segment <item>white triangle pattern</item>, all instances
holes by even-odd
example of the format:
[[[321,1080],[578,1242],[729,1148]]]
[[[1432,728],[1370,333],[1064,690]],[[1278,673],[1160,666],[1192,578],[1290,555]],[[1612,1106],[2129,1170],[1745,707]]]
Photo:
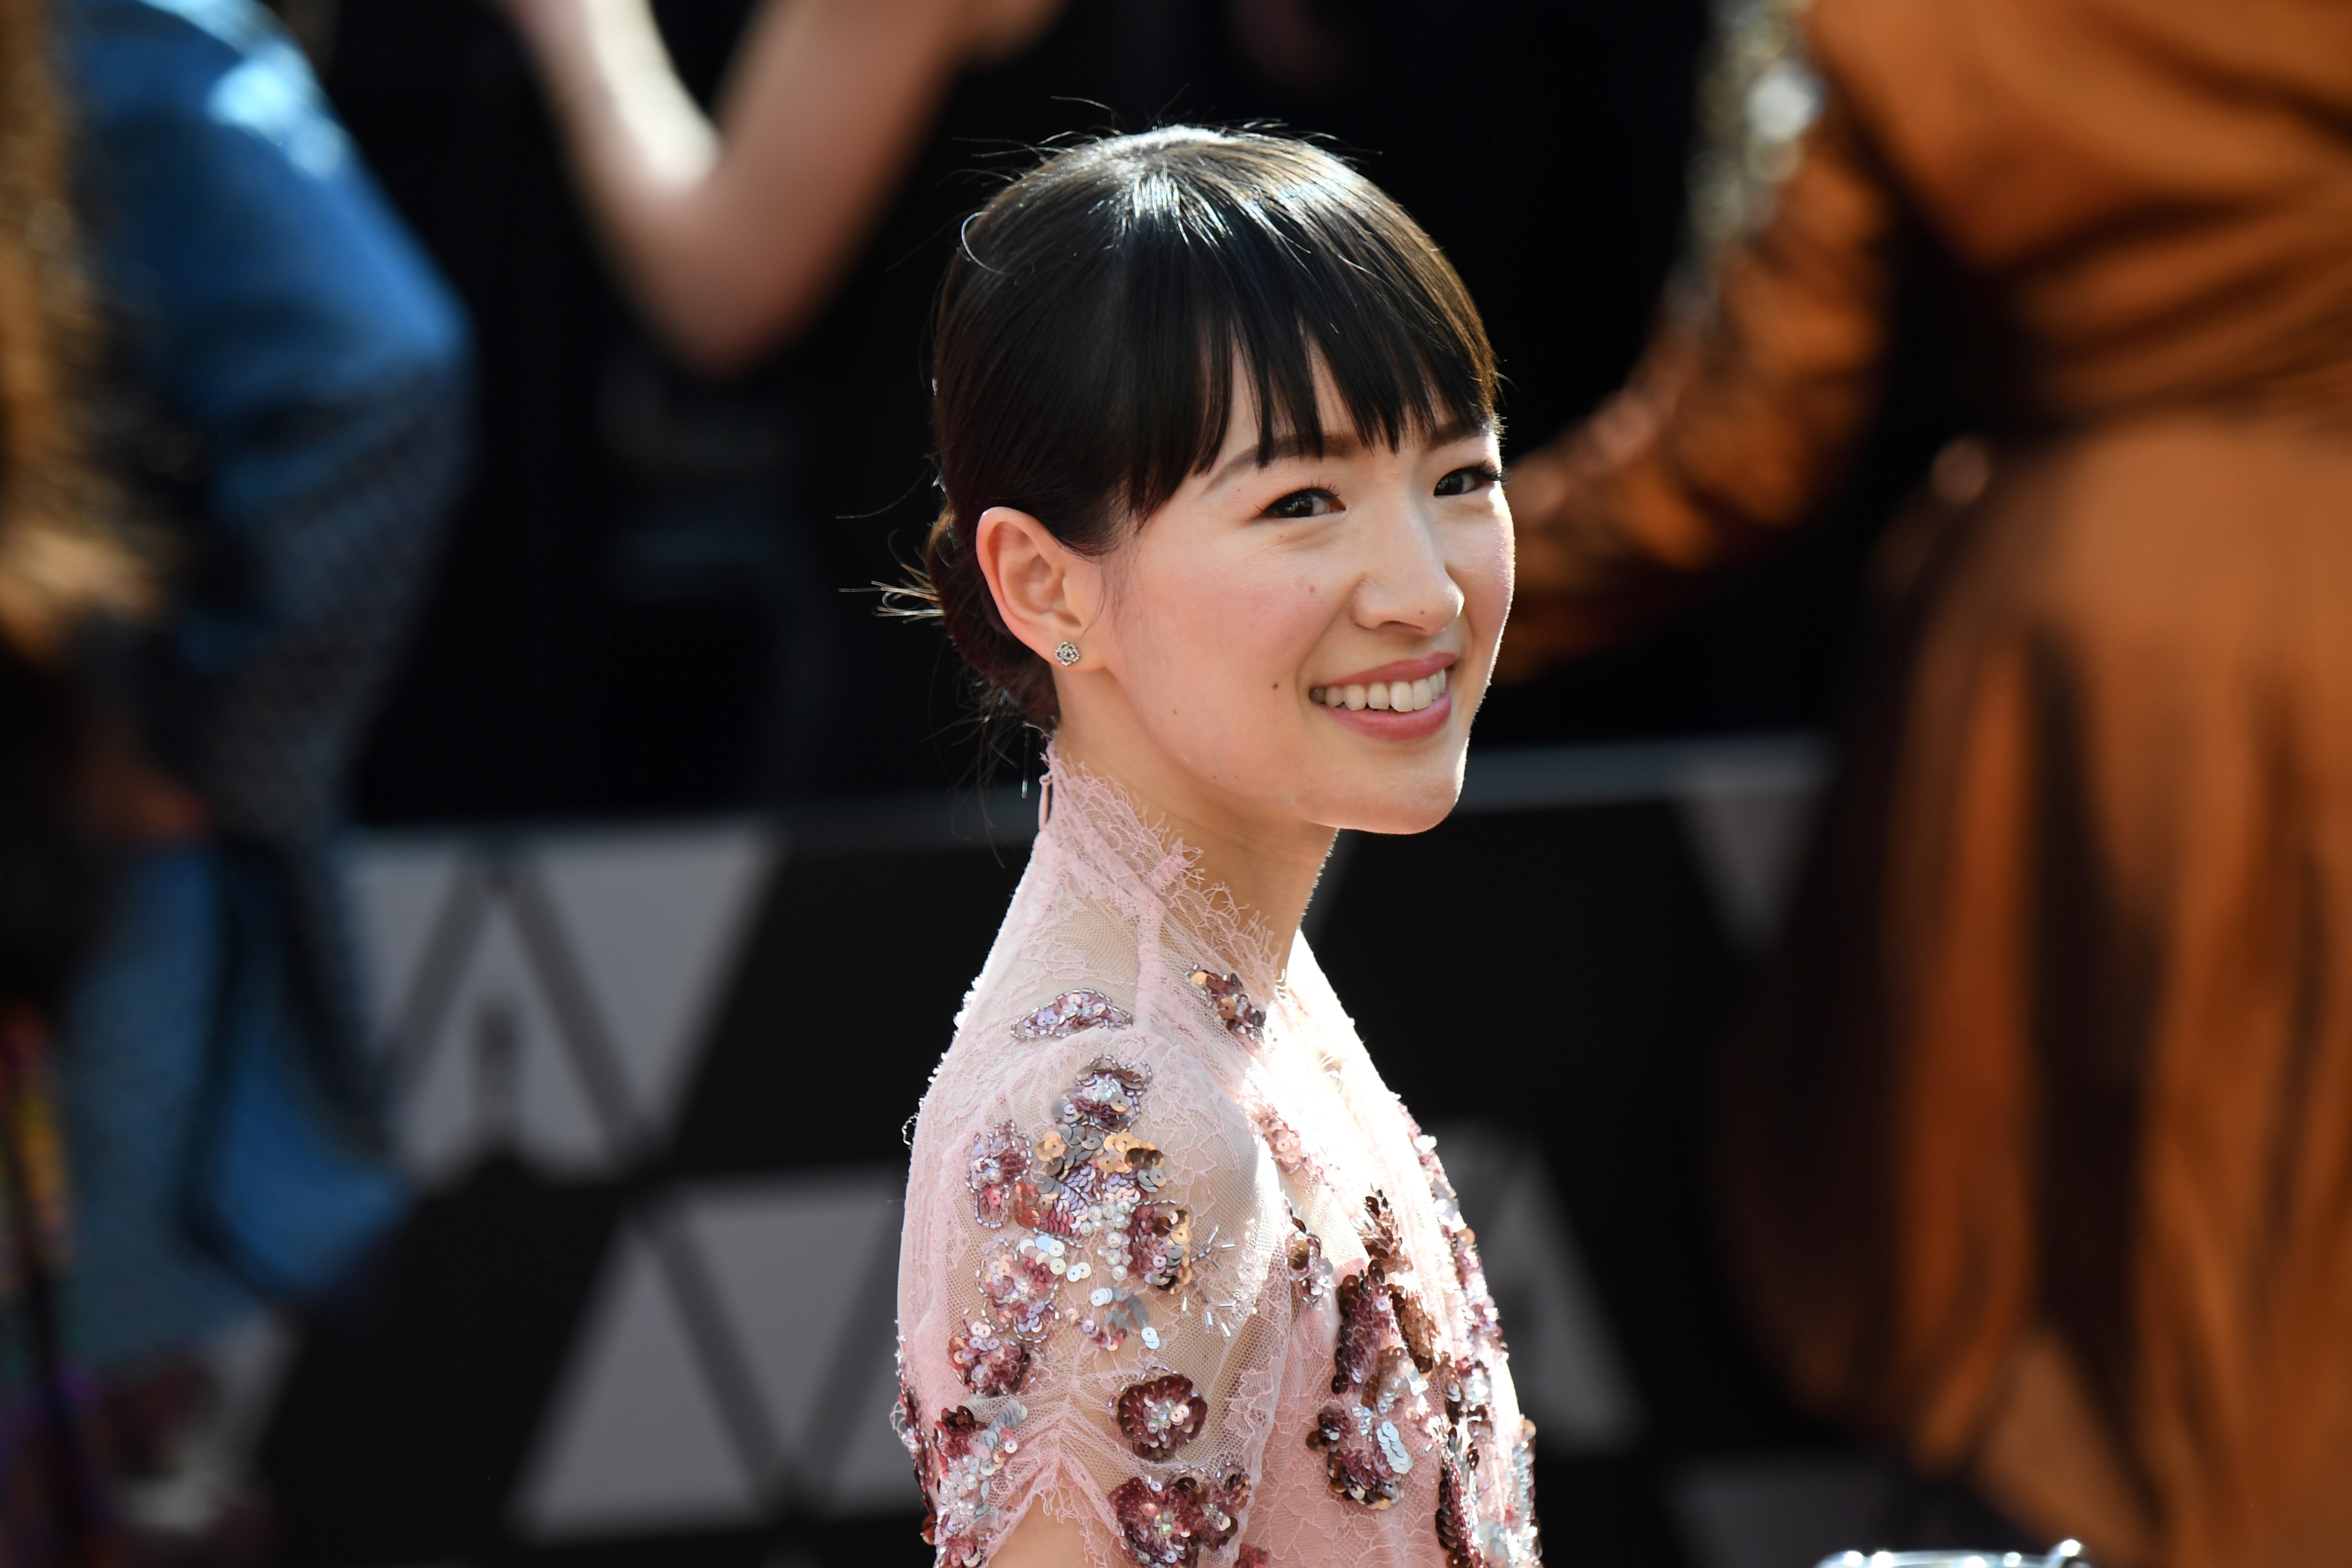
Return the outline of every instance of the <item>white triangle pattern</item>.
[[[892,1310],[892,1277],[877,1270],[895,1268],[905,1181],[902,1172],[846,1169],[812,1176],[734,1182],[692,1188],[678,1196],[683,1223],[704,1259],[785,1455],[797,1461],[802,1483],[823,1485],[840,1439],[841,1413],[821,1407],[840,1349],[859,1309]]]
[[[628,1085],[640,1126],[667,1126],[696,1044],[708,1027],[751,921],[753,905],[776,858],[773,837],[751,825],[722,825],[645,832],[607,832],[541,840],[533,856]]]
[[[428,1188],[461,1178],[483,1154],[511,1151],[554,1180],[607,1176],[665,1136],[778,855],[778,840],[754,824],[541,836],[520,847],[468,849],[462,839],[399,835],[361,843],[349,864],[362,964],[376,1033],[398,1054],[398,1137],[409,1172]],[[451,973],[426,973],[435,947],[472,919],[473,931]],[[523,937],[518,900],[544,893],[536,948]],[[426,1037],[393,1039],[398,1028],[422,1026]],[[557,985],[572,985],[570,1010],[557,1005]]]
[[[893,1278],[903,1172],[879,1169],[691,1185],[666,1204],[670,1246],[691,1249],[690,1262],[713,1284],[730,1354],[746,1367],[768,1429],[782,1439],[782,1473],[753,1478],[754,1460],[731,1441],[711,1370],[730,1358],[694,1354],[694,1339],[653,1249],[635,1230],[624,1236],[621,1263],[607,1273],[586,1334],[571,1358],[515,1514],[535,1540],[610,1531],[651,1531],[740,1496],[741,1509],[756,1511],[788,1492],[799,1506],[824,1514],[904,1510],[918,1504],[904,1451],[887,1425],[897,1381],[891,1334]]]
[[[446,908],[464,855],[457,840],[401,835],[366,840],[347,856],[344,869],[353,913],[363,1005],[372,1039],[386,1040],[396,1025],[397,1008],[415,984],[418,965]]]
[[[427,1186],[460,1178],[479,1156],[504,1148],[525,1157],[550,1174],[585,1178],[608,1168],[620,1152],[598,1114],[507,900],[493,898],[430,1039],[404,1045],[411,1074],[399,1097],[399,1140],[405,1165]]]
[[[565,1383],[548,1414],[514,1508],[515,1524],[530,1539],[546,1540],[627,1531],[711,1527],[754,1521],[761,1515],[761,1490],[737,1450],[655,1246],[627,1226],[576,1344]]]

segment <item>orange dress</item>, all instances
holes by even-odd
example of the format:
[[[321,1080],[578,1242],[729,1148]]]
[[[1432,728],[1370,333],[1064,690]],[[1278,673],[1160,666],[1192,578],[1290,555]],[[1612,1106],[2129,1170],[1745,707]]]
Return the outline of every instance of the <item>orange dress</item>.
[[[1507,652],[1523,667],[1589,647],[1799,526],[1835,483],[1874,406],[1904,270],[1928,254],[1956,280],[1986,436],[1948,453],[1876,563],[1885,623],[1832,811],[1780,952],[1725,1061],[1721,1184],[1735,1266],[1764,1342],[1801,1397],[1976,1482],[2029,1525],[2084,1537],[2103,1564],[2295,1565],[2352,1557],[2352,6],[2324,0],[1816,0],[1802,28],[1822,99],[1770,216],[1722,261],[1711,309],[1663,331],[1627,391],[1582,428],[1518,466],[1521,592]]]

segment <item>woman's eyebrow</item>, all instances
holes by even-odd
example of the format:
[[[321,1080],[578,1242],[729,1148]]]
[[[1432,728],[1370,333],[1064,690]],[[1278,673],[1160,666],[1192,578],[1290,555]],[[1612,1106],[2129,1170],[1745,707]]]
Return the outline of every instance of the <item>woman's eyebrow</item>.
[[[1486,437],[1496,433],[1496,422],[1490,419],[1467,419],[1456,421],[1434,430],[1428,438],[1431,446],[1444,446],[1463,440]]]
[[[1266,467],[1276,461],[1307,457],[1326,457],[1344,458],[1354,454],[1362,445],[1351,432],[1341,430],[1327,432],[1319,443],[1309,440],[1305,435],[1295,431],[1276,435],[1269,445],[1252,444],[1219,467],[1211,479],[1212,488],[1222,485],[1244,467]]]

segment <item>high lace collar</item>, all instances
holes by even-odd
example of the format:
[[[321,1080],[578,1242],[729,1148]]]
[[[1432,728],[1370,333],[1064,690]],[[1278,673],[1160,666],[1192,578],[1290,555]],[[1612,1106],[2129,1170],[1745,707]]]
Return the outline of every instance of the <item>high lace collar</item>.
[[[1160,816],[1146,816],[1144,806],[1118,780],[1062,759],[1049,745],[1046,759],[1044,834],[1061,853],[1134,891],[1139,902],[1157,902],[1173,928],[1200,947],[1199,962],[1273,984],[1284,972],[1276,940],[1261,915],[1240,908],[1224,884],[1209,882],[1200,870],[1201,852],[1186,844]]]

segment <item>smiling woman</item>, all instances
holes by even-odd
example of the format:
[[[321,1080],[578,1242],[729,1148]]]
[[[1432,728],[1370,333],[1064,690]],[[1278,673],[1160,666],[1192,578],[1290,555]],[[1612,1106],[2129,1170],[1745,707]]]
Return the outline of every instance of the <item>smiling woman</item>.
[[[1297,932],[1336,828],[1420,832],[1450,812],[1511,594],[1509,524],[1497,468],[1492,351],[1458,278],[1411,218],[1343,163],[1295,141],[1175,129],[1066,151],[1006,189],[968,226],[938,314],[935,415],[945,500],[923,589],[977,674],[982,702],[1049,735],[1045,831],[918,1120],[900,1266],[901,1428],[934,1513],[929,1534],[943,1564],[1350,1564],[1513,1568],[1539,1561],[1529,1487],[1533,1428],[1520,1416],[1475,1247],[1434,1150],[1384,1085]]]

